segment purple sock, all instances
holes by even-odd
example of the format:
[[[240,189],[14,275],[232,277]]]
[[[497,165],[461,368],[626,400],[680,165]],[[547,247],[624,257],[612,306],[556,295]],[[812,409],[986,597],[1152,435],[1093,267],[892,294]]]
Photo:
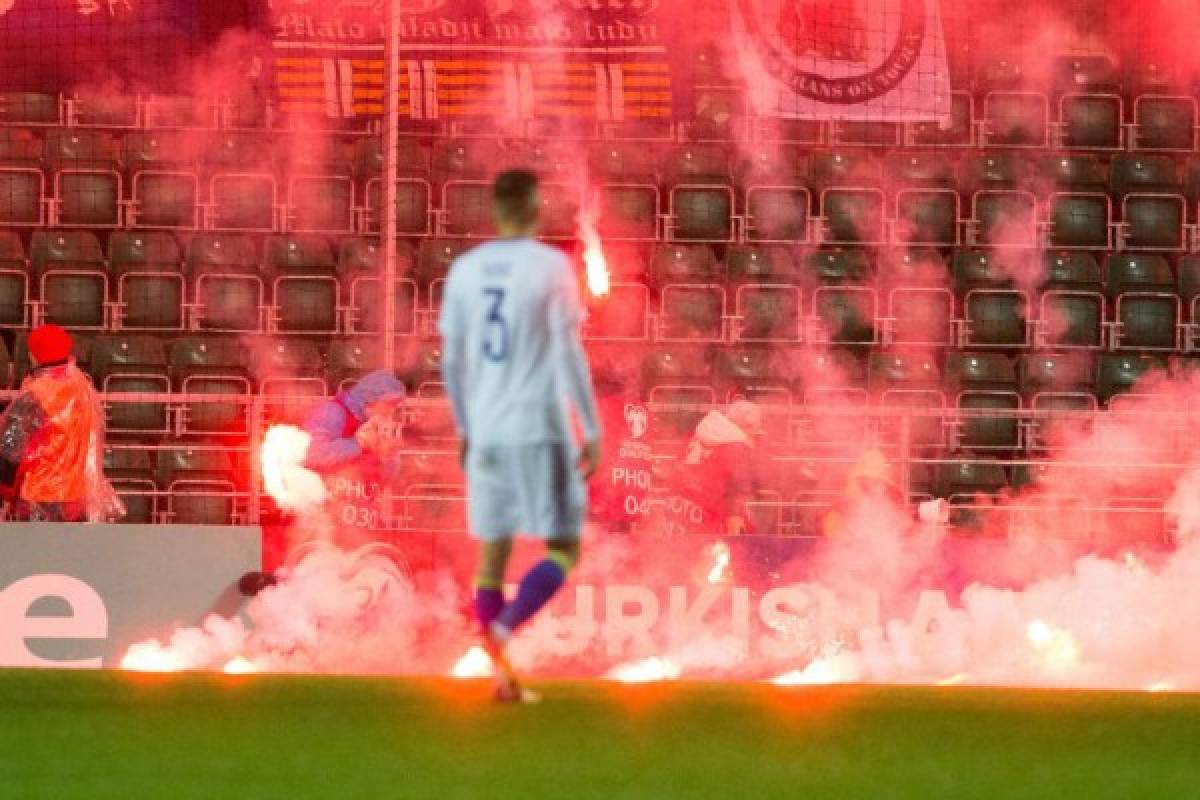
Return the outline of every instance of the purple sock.
[[[482,630],[486,630],[492,621],[496,619],[505,605],[503,590],[499,588],[476,587],[475,600],[475,614]]]
[[[510,632],[514,631],[546,604],[564,583],[566,575],[564,568],[554,560],[547,558],[535,565],[524,577],[520,583],[516,597],[502,609],[495,621]]]

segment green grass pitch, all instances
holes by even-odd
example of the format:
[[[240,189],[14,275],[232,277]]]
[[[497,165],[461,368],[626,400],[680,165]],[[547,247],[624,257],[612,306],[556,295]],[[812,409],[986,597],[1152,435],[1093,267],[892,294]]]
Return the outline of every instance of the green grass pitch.
[[[656,798],[747,800],[763,798],[1030,800],[1200,798],[1200,695],[872,687],[784,688],[750,684],[676,683],[627,686],[598,682],[545,682],[540,706],[498,707],[489,702],[487,683],[432,679],[130,674],[126,673],[0,670],[0,796],[6,800],[185,799],[305,800],[309,798]]]

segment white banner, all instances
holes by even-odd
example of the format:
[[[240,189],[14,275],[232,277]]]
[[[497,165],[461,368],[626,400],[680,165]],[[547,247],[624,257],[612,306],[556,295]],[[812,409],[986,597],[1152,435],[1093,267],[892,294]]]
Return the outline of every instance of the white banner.
[[[941,121],[950,117],[951,87],[938,0],[732,0],[737,51],[755,109],[761,114],[793,119],[823,119],[857,121]]]

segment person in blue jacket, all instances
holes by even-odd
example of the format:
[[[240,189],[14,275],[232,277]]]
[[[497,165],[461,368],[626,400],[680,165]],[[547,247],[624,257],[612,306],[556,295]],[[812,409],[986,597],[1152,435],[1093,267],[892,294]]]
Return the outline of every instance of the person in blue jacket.
[[[318,472],[325,472],[362,457],[364,453],[375,451],[383,440],[393,433],[400,407],[405,397],[405,387],[392,371],[381,369],[367,374],[352,387],[339,393],[333,398],[316,407],[307,418],[304,427],[311,439],[304,465]]]

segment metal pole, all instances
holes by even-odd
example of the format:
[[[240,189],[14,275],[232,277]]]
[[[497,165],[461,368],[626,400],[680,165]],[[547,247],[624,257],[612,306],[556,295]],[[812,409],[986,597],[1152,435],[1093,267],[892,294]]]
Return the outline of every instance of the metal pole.
[[[383,176],[384,186],[381,219],[381,241],[383,252],[383,300],[384,368],[395,369],[395,324],[396,316],[395,287],[397,254],[396,237],[396,207],[398,166],[397,162],[398,142],[398,103],[400,70],[399,39],[401,0],[390,0],[387,7],[385,58],[386,69],[383,132]]]

